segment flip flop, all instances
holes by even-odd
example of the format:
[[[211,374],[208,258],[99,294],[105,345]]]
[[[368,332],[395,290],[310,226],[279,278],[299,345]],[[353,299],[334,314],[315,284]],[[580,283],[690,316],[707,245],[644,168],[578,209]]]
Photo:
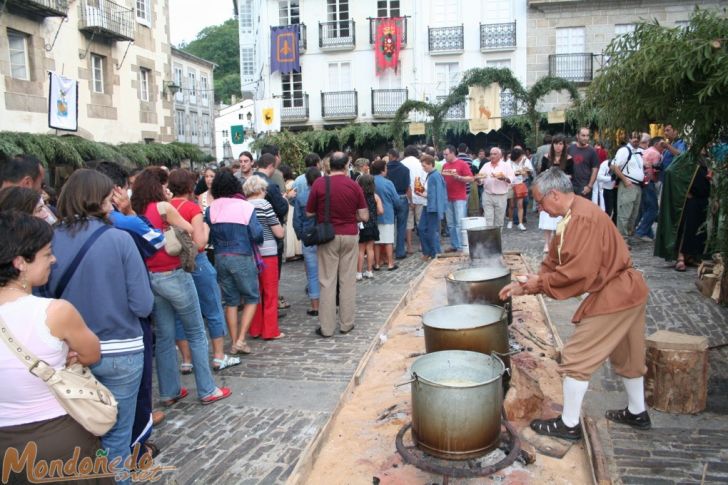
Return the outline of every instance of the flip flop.
[[[224,354],[224,357],[222,359],[216,358],[213,359],[213,365],[212,367],[213,371],[218,372],[226,368],[241,364],[240,358]]]
[[[229,397],[232,393],[230,389],[226,387],[221,387],[216,390],[215,393],[200,400],[203,405],[208,405]]]
[[[180,369],[179,367],[180,374],[185,375],[189,375],[193,373],[193,364],[184,362],[180,364]]]
[[[181,387],[180,392],[178,395],[170,399],[161,401],[161,405],[165,407],[167,407],[171,406],[179,401],[184,398],[188,396],[188,392],[187,388],[183,387]]]

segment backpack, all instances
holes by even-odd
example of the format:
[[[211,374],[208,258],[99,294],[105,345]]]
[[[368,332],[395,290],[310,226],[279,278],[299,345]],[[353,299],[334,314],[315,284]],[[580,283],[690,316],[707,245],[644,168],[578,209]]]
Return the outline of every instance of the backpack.
[[[627,159],[624,164],[620,167],[620,171],[623,171],[631,159],[633,153],[628,144],[624,146],[628,151],[629,154]],[[610,169],[610,176],[612,180],[612,181],[616,182],[620,181],[618,176],[614,171]],[[616,163],[616,158],[608,165],[612,166],[615,161]]]

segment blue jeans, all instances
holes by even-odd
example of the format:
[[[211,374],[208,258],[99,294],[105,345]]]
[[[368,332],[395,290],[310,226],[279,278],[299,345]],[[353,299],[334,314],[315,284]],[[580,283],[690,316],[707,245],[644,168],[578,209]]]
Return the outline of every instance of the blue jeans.
[[[130,454],[130,444],[132,440],[132,428],[136,411],[136,403],[142,377],[144,362],[144,351],[142,350],[133,353],[118,356],[110,355],[102,355],[101,361],[89,367],[99,382],[105,385],[118,401],[118,409],[117,422],[101,439],[102,447],[108,450],[108,459],[109,463],[116,457],[121,457],[121,462],[116,466],[116,470],[121,470],[126,459]],[[128,479],[117,482],[125,484],[131,483]]]
[[[452,247],[458,251],[462,250],[462,243],[460,240],[461,236],[462,220],[466,216],[467,206],[467,200],[458,200],[452,201],[448,200],[447,205],[447,210],[446,214],[447,220],[448,230],[450,237]]]
[[[305,268],[308,280],[308,295],[309,299],[314,299],[318,300],[320,297],[320,286],[319,282],[318,269],[317,246],[302,246],[303,257],[304,257]]]
[[[427,256],[434,257],[441,252],[440,241],[440,220],[436,212],[427,212],[426,207],[421,214],[418,226],[419,232],[423,255]]]
[[[216,390],[208,359],[208,344],[198,298],[192,276],[181,269],[167,272],[149,273],[155,300],[153,312],[156,335],[156,359],[159,391],[161,400],[168,400],[180,395],[181,388],[175,344],[175,314],[180,318],[190,347],[198,397],[202,398],[212,395]]]
[[[652,226],[656,219],[658,214],[658,209],[657,190],[654,183],[649,183],[642,191],[641,208],[642,216],[635,232],[636,235],[642,237],[646,236],[650,238],[654,238],[654,234]]]
[[[406,257],[406,251],[405,240],[408,214],[409,210],[409,200],[404,196],[400,196],[399,204],[394,207],[395,212],[396,236],[395,257],[400,258]]]
[[[196,268],[192,275],[198,297],[201,312],[207,324],[209,335],[211,339],[222,337],[226,334],[226,327],[221,300],[222,300],[220,287],[217,282],[217,273],[204,252],[198,254],[195,260],[196,264]],[[186,340],[182,323],[180,319],[176,317],[175,326],[175,336],[176,340]]]

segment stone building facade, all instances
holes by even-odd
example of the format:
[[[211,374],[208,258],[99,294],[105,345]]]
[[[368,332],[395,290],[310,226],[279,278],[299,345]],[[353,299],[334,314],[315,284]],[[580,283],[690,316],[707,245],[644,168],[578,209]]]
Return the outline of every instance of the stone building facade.
[[[215,154],[215,139],[213,127],[215,115],[213,72],[216,64],[188,53],[182,50],[172,47],[171,51],[172,59],[172,77],[174,84],[167,88],[174,91],[174,117],[175,137],[176,141],[195,144],[206,154],[211,155]]]
[[[603,51],[614,37],[632,31],[638,21],[655,19],[663,25],[677,27],[687,24],[690,14],[698,4],[702,9],[726,6],[726,1],[702,0],[528,0],[527,57],[527,82],[529,86],[548,74],[569,79],[582,88],[588,86],[605,61]],[[543,112],[567,107],[570,101],[568,94],[554,94],[544,98],[538,109]]]
[[[48,128],[49,70],[79,81],[78,104],[78,135],[88,139],[112,143],[129,142],[169,142],[175,140],[172,110],[173,101],[167,85],[172,83],[169,29],[169,0],[6,0],[0,21],[0,131],[63,134],[74,133]]]

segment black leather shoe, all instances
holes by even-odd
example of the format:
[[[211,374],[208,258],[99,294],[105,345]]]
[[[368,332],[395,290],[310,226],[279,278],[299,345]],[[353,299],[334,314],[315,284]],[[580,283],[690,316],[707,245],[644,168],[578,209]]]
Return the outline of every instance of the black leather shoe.
[[[330,338],[333,336],[329,335],[324,335],[320,327],[318,327],[317,329],[316,327],[315,333],[319,336],[323,338]]]
[[[530,423],[530,426],[532,430],[541,435],[573,441],[579,441],[582,437],[581,425],[577,425],[573,427],[566,426],[560,416],[555,418],[546,420],[535,420]]]
[[[610,410],[606,411],[605,416],[608,419],[614,422],[622,424],[626,424],[634,428],[642,430],[647,430],[651,428],[651,421],[647,411],[637,414],[632,414],[627,408],[619,410]]]

